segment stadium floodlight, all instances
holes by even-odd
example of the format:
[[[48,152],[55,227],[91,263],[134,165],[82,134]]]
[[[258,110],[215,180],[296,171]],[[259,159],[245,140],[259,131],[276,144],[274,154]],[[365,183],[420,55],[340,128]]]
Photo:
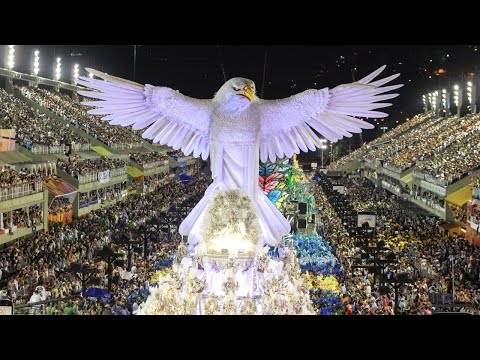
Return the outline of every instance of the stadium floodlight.
[[[453,90],[454,88],[454,103],[457,108],[459,107],[460,101],[460,90],[459,85],[454,85]]]
[[[473,103],[472,102],[472,85],[473,85],[471,81],[468,81],[467,84],[467,97],[469,101],[469,104]]]
[[[327,139],[323,138],[324,139],[320,139],[321,147],[320,145],[321,153],[321,163],[322,169],[324,166],[324,150],[328,148],[328,146],[324,144],[327,143]]]
[[[442,89],[442,109],[444,112],[446,117],[450,115],[450,92],[446,89]]]
[[[437,92],[432,93],[431,102],[432,106],[432,110],[436,111],[437,109],[437,101],[438,91],[435,91]]]
[[[9,48],[7,62],[7,67],[12,71],[15,65],[15,45],[8,45]]]
[[[92,78],[95,76],[91,73],[89,73],[89,77]]]
[[[77,64],[75,64],[73,70],[73,79],[74,83],[78,83],[77,82],[79,75],[79,65]]]
[[[467,97],[470,110],[472,114],[476,113],[476,82],[474,81],[468,81],[466,91],[467,89]]]
[[[61,59],[59,56],[56,60],[55,76],[55,80],[59,81],[61,77]]]
[[[33,69],[33,75],[37,76],[39,72],[39,50],[35,50],[34,52]]]

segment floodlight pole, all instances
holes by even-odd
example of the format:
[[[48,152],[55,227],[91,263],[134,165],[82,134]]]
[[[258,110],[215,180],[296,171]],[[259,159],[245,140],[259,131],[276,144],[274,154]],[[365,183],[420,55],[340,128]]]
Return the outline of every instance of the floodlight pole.
[[[136,67],[137,51],[137,45],[133,45],[134,47],[134,55],[133,72],[133,81],[137,80],[136,79]]]

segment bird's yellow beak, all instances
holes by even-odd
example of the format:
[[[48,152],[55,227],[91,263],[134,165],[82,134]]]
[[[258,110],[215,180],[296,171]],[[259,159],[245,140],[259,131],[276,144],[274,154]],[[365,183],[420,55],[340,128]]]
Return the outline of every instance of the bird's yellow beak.
[[[251,102],[253,101],[254,95],[254,90],[252,86],[248,85],[246,85],[242,91],[241,90],[240,95],[244,96],[245,97]]]

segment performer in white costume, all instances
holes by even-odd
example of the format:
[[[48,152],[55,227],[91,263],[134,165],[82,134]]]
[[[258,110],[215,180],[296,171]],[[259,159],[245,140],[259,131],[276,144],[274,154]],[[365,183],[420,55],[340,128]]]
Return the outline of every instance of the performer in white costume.
[[[400,76],[398,74],[372,82],[386,67],[382,67],[356,83],[341,85],[332,89],[308,90],[285,99],[277,100],[264,100],[256,97],[254,81],[243,78],[234,78],[226,82],[215,95],[213,99],[197,99],[185,96],[169,88],[138,84],[90,69],[87,71],[104,80],[82,77],[77,83],[99,91],[80,91],[79,94],[101,100],[82,103],[97,108],[89,110],[90,114],[101,115],[113,125],[132,126],[136,130],[148,128],[143,134],[144,138],[179,149],[186,155],[201,156],[205,160],[210,156],[213,181],[202,199],[182,223],[179,230],[182,235],[188,235],[190,245],[194,246],[201,241],[202,231],[207,206],[215,194],[223,190],[243,189],[255,205],[261,230],[260,243],[275,246],[281,242],[282,236],[290,231],[290,224],[261,191],[258,186],[259,160],[263,161],[292,156],[322,146],[315,130],[332,142],[374,126],[355,117],[379,118],[389,116],[385,113],[372,110],[392,105],[378,102],[396,97],[399,94],[384,94],[403,85],[380,87]]]

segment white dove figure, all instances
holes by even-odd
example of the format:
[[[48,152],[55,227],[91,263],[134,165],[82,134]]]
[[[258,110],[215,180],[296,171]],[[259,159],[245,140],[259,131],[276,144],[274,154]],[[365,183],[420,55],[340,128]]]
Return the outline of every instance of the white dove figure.
[[[101,118],[113,125],[131,126],[137,130],[148,127],[142,136],[157,143],[179,149],[186,155],[200,156],[205,160],[210,156],[213,182],[206,191],[204,196],[180,226],[179,233],[188,237],[191,247],[200,241],[205,208],[218,190],[243,189],[255,204],[262,232],[260,241],[274,247],[279,244],[283,235],[290,231],[290,224],[258,187],[259,161],[272,161],[321,147],[320,139],[314,130],[333,142],[374,126],[355,117],[383,118],[389,114],[372,110],[392,105],[381,101],[394,98],[399,94],[383,94],[404,85],[381,86],[397,78],[399,74],[372,82],[387,66],[383,66],[356,83],[341,85],[332,89],[308,90],[284,99],[274,100],[264,100],[256,97],[254,81],[243,78],[232,78],[223,85],[212,99],[199,99],[188,97],[170,88],[139,84],[87,68],[88,72],[104,80],[81,77],[78,83],[96,91],[79,91],[80,95],[101,100],[81,103],[95,108],[87,112],[96,115],[108,115]]]

